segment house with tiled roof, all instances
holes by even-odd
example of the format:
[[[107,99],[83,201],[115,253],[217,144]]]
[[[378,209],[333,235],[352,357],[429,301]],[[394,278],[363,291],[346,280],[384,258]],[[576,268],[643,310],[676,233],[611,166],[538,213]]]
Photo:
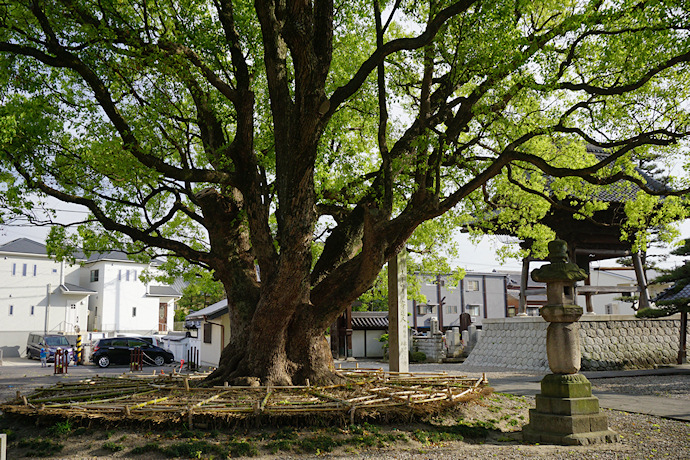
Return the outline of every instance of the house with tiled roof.
[[[96,331],[111,334],[151,334],[173,330],[174,310],[175,302],[182,294],[167,286],[152,286],[141,281],[139,276],[149,265],[129,260],[124,253],[93,254],[88,259],[79,254],[75,263],[59,262],[49,256],[44,244],[25,238],[19,238],[0,246],[0,273],[4,274],[0,279],[0,347],[4,357],[19,356],[24,354],[29,332],[58,332],[68,334],[83,334]]]

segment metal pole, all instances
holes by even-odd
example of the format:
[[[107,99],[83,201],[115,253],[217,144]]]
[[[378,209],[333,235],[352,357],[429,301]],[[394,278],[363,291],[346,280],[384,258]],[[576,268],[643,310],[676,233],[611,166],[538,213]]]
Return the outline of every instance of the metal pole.
[[[44,334],[47,334],[48,330],[49,322],[49,311],[50,305],[51,289],[51,285],[49,282],[47,285],[46,307],[45,313],[44,330]]]

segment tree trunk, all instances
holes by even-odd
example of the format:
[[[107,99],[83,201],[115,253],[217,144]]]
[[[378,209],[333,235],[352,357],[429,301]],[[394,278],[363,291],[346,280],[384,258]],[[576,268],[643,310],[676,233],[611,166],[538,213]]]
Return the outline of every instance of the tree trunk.
[[[247,330],[241,331],[239,337],[232,337],[229,345],[223,350],[219,366],[206,381],[206,385],[223,385],[227,382],[232,385],[301,385],[307,382],[325,384],[341,380],[336,375],[330,348],[324,335],[324,329],[317,324],[308,312],[312,307],[305,305],[295,311],[286,322],[284,316],[277,320],[265,321],[252,321]],[[238,328],[230,327],[233,331]]]

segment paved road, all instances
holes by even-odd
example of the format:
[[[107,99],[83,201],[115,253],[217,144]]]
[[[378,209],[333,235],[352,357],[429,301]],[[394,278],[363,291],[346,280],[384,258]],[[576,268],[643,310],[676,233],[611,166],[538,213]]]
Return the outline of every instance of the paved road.
[[[54,375],[52,363],[46,368],[42,368],[39,361],[22,358],[4,358],[0,367],[0,402],[15,397],[18,390],[24,395],[39,387],[53,385],[59,382],[74,381],[98,375],[130,374],[129,365],[112,365],[107,368],[100,368],[92,364],[68,367],[67,374]],[[179,362],[159,367],[153,366],[144,366],[143,371],[135,372],[135,374],[166,373],[172,372],[173,368],[179,369]]]

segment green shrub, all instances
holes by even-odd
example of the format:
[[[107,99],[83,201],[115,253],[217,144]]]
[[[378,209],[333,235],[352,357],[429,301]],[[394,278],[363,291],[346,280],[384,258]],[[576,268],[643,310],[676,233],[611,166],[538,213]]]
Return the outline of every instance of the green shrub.
[[[661,309],[648,307],[638,310],[635,316],[639,318],[657,318],[667,316],[671,314],[664,309]]]
[[[426,360],[426,354],[422,352],[418,351],[414,351],[410,353],[410,361],[415,362],[425,362]]]

